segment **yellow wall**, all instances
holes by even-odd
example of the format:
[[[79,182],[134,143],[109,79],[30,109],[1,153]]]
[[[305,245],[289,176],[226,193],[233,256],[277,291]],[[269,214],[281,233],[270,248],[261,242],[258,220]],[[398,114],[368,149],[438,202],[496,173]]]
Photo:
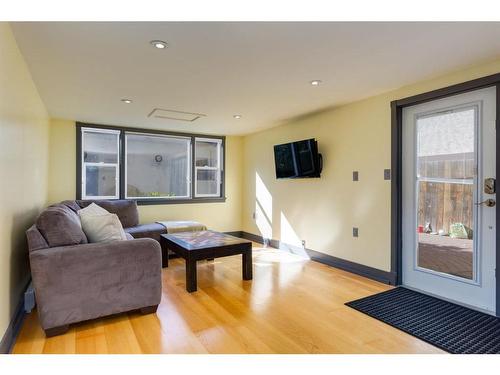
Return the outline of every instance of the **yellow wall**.
[[[390,101],[500,72],[500,60],[471,68],[370,98],[299,119],[275,128],[244,137],[244,175],[243,230],[257,234],[268,231],[267,226],[271,227],[272,238],[300,246],[300,240],[306,240],[306,247],[327,254],[387,271],[390,269],[390,181],[383,180],[383,169],[391,167]],[[324,161],[324,169],[320,179],[288,180],[276,180],[272,145],[313,137],[317,138]],[[252,218],[257,199],[269,218],[262,214],[258,215],[259,225]],[[352,171],[359,171],[359,182],[352,182]],[[352,237],[352,227],[359,227],[359,238]]]
[[[66,120],[50,119],[50,138],[49,143],[50,147],[49,162],[49,175],[48,198],[48,203],[51,204],[64,200],[75,199],[76,185],[76,139],[75,122]]]
[[[157,220],[195,220],[204,223],[211,229],[222,231],[237,231],[241,230],[242,191],[241,187],[242,179],[242,137],[226,137],[226,202],[216,203],[139,206],[140,223],[153,222]],[[75,122],[66,120],[52,120],[50,128],[50,147],[49,190],[48,195],[50,203],[54,203],[67,199],[75,199],[76,183],[76,147]]]
[[[29,277],[27,250],[25,236],[25,231],[33,222],[40,209],[46,204],[47,194],[48,154],[48,115],[17,45],[9,25],[5,23],[0,23],[0,339],[6,330]]]

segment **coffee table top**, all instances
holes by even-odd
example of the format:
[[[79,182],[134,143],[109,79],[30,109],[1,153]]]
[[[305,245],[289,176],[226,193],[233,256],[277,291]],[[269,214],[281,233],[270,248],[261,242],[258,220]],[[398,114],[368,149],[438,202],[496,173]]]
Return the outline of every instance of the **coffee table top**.
[[[251,243],[251,241],[214,231],[196,231],[192,232],[184,232],[169,234],[162,234],[161,236],[171,241],[187,250],[195,250],[228,246],[232,245],[245,244]]]

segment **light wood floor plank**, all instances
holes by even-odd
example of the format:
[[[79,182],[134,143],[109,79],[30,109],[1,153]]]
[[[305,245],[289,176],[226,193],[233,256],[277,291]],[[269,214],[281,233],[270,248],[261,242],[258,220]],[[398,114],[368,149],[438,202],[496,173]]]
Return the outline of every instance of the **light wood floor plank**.
[[[11,353],[18,354],[42,354],[45,343],[46,338],[44,333],[41,327],[38,322],[38,318],[35,312],[30,313],[32,314],[27,315],[13,349]]]
[[[45,342],[43,350],[43,354],[76,354],[76,327],[71,327],[67,333],[63,335],[47,338]]]
[[[78,324],[76,331],[76,353],[83,354],[90,354],[97,353],[104,354],[108,353],[107,344],[105,335],[104,322],[103,320],[95,320],[95,321]]]
[[[113,354],[138,354],[142,353],[141,348],[130,321],[128,314],[122,314],[111,318],[107,318],[104,327],[104,332],[108,353]]]
[[[439,349],[359,312],[344,306],[345,302],[390,289],[389,286],[281,251],[254,246],[254,280],[243,281],[241,275],[241,256],[216,259],[210,262],[198,262],[198,292],[188,294],[185,289],[185,265],[182,259],[171,260],[169,268],[163,270],[162,278],[163,288],[162,301],[156,314],[142,315],[138,313],[128,313],[73,325],[65,335],[46,339],[35,312],[27,316],[13,351],[15,353],[241,353],[441,353]]]

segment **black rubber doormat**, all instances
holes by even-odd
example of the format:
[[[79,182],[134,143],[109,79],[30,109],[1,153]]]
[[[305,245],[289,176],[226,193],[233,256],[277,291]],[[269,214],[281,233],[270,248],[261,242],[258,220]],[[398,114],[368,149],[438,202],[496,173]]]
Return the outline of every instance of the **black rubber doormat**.
[[[448,352],[456,354],[500,354],[500,319],[465,307],[401,287],[346,303],[346,305],[401,330]]]

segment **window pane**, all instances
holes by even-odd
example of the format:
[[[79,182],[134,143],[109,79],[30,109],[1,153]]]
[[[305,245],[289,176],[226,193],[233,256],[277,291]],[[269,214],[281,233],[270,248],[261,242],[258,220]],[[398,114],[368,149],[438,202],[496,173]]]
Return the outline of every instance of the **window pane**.
[[[418,171],[419,177],[466,179],[472,179],[474,176],[474,168],[475,164],[474,155],[474,138],[475,109],[470,109],[454,112],[438,114],[418,119],[418,142]]]
[[[92,132],[84,131],[83,133],[84,157],[83,155],[84,162],[101,163],[118,163],[118,134],[99,132]]]
[[[419,191],[418,208],[418,266],[424,268],[473,280],[473,208],[473,184],[441,183],[419,181],[418,187]]]
[[[218,143],[216,142],[200,141],[196,141],[196,167],[218,167]]]
[[[213,195],[218,196],[218,182],[217,180],[218,170],[210,170],[199,169],[197,172],[197,195]]]
[[[116,187],[116,176],[117,168],[112,166],[86,166],[85,170],[86,174],[86,197],[102,197],[104,196],[109,197],[113,197],[117,196]]]
[[[188,165],[189,157],[188,148],[190,140],[181,138],[139,135],[133,135],[129,134],[127,137],[127,197],[162,197],[167,198],[172,197],[189,197]]]
[[[474,203],[474,176],[476,167],[475,154],[475,108],[465,110],[440,113],[417,119],[417,198],[418,266],[427,269],[468,279],[474,279]]]

